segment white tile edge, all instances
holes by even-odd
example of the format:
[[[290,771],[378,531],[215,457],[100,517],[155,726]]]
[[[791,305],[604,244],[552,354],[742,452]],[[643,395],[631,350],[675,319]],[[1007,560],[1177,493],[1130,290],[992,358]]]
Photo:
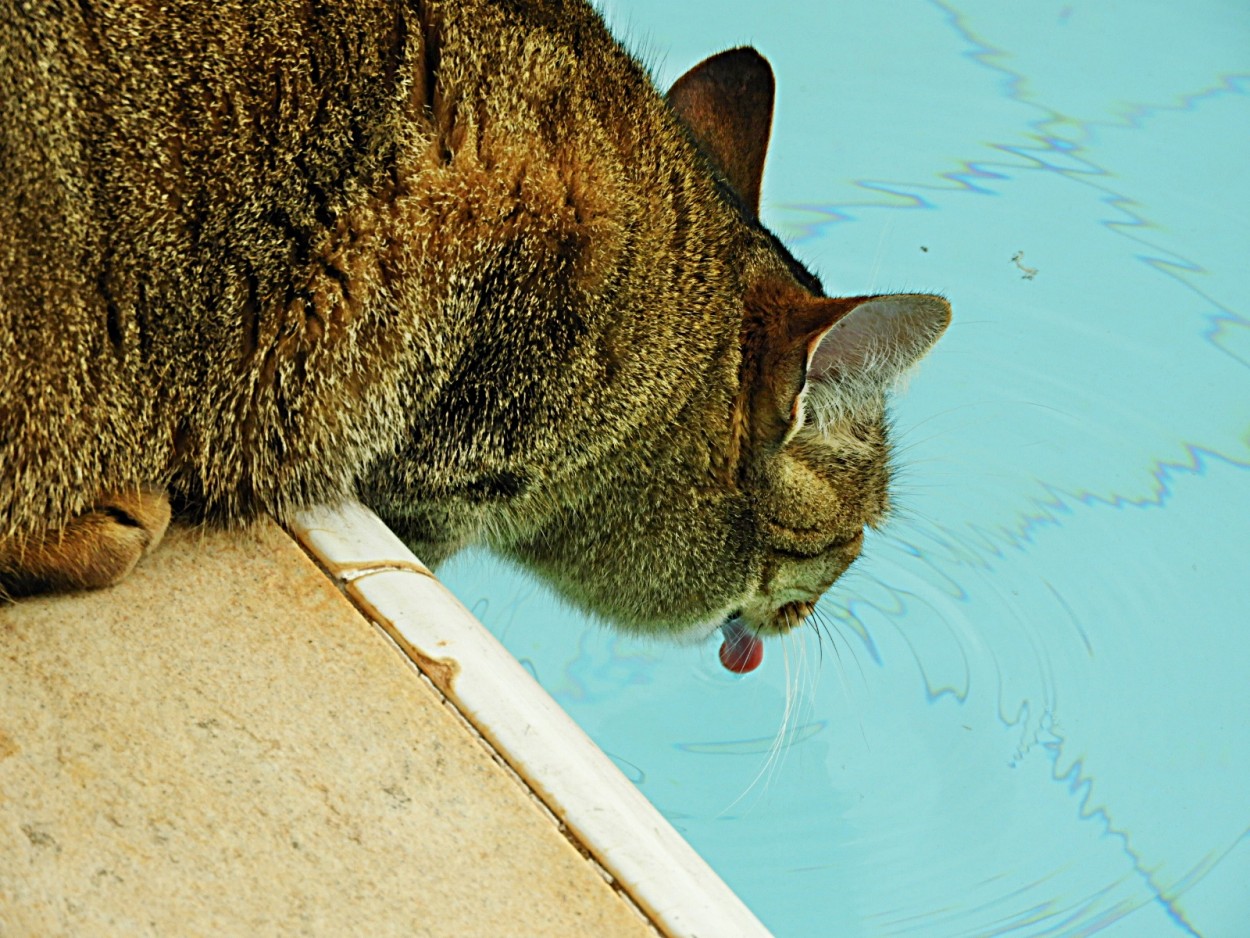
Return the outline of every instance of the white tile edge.
[[[449,592],[374,514],[362,505],[350,503],[333,508],[318,508],[298,514],[289,525],[292,532],[370,613],[389,623],[432,680],[496,749],[660,929],[671,936],[766,936],[770,934],[748,908],[614,764],[483,625]]]

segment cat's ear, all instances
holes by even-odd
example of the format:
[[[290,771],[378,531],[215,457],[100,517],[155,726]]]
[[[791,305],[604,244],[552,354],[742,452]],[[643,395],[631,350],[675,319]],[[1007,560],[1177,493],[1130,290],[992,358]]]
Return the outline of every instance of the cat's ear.
[[[919,294],[898,294],[844,298],[805,298],[784,308],[768,311],[775,318],[770,325],[761,378],[767,392],[756,400],[767,409],[757,417],[765,434],[785,440],[802,428],[808,403],[819,419],[829,421],[878,405],[884,393],[931,349],[950,323],[950,303],[940,296]]]
[[[880,390],[887,389],[928,352],[949,325],[951,314],[949,302],[944,297],[922,294],[895,294],[845,299],[838,302],[852,305],[850,311],[809,337],[807,377],[809,383],[844,382],[848,380],[869,384]]]
[[[750,210],[758,215],[763,168],[771,129],[775,85],[772,71],[767,61],[753,48],[743,47],[721,53],[703,61],[677,80],[666,96],[669,104],[688,127],[699,145]]]

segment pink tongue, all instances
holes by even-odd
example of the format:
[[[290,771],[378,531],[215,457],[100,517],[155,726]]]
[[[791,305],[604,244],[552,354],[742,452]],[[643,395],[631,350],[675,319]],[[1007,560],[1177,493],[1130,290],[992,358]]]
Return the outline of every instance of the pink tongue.
[[[756,635],[744,626],[738,618],[728,620],[721,628],[724,640],[719,652],[720,661],[726,669],[741,674],[755,670],[762,663],[763,653],[763,643]]]

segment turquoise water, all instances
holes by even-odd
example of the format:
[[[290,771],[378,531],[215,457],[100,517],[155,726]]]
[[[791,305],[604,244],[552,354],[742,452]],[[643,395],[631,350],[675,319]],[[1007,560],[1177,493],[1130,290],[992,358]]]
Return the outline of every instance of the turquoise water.
[[[613,0],[607,14],[666,84],[708,52],[752,41],[774,62],[780,98],[764,196],[764,217],[837,293],[937,289],[953,298],[956,322],[897,403],[901,512],[821,606],[835,633],[819,647],[810,632],[770,644],[761,670],[738,678],[718,666],[716,644],[675,649],[617,637],[567,611],[541,587],[481,554],[451,564],[444,577],[779,936],[1250,936],[1250,313],[1244,292],[1250,203],[1250,3],[1237,2],[784,2]]]

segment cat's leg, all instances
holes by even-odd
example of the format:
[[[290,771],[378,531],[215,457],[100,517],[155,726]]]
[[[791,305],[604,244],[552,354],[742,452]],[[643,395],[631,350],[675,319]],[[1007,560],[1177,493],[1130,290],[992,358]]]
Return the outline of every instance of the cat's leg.
[[[73,518],[61,528],[22,538],[0,541],[0,598],[20,596],[43,592],[98,588],[112,585],[127,576],[141,558],[160,543],[170,519],[170,505],[166,492],[148,488],[108,493],[98,498],[92,509]]]

